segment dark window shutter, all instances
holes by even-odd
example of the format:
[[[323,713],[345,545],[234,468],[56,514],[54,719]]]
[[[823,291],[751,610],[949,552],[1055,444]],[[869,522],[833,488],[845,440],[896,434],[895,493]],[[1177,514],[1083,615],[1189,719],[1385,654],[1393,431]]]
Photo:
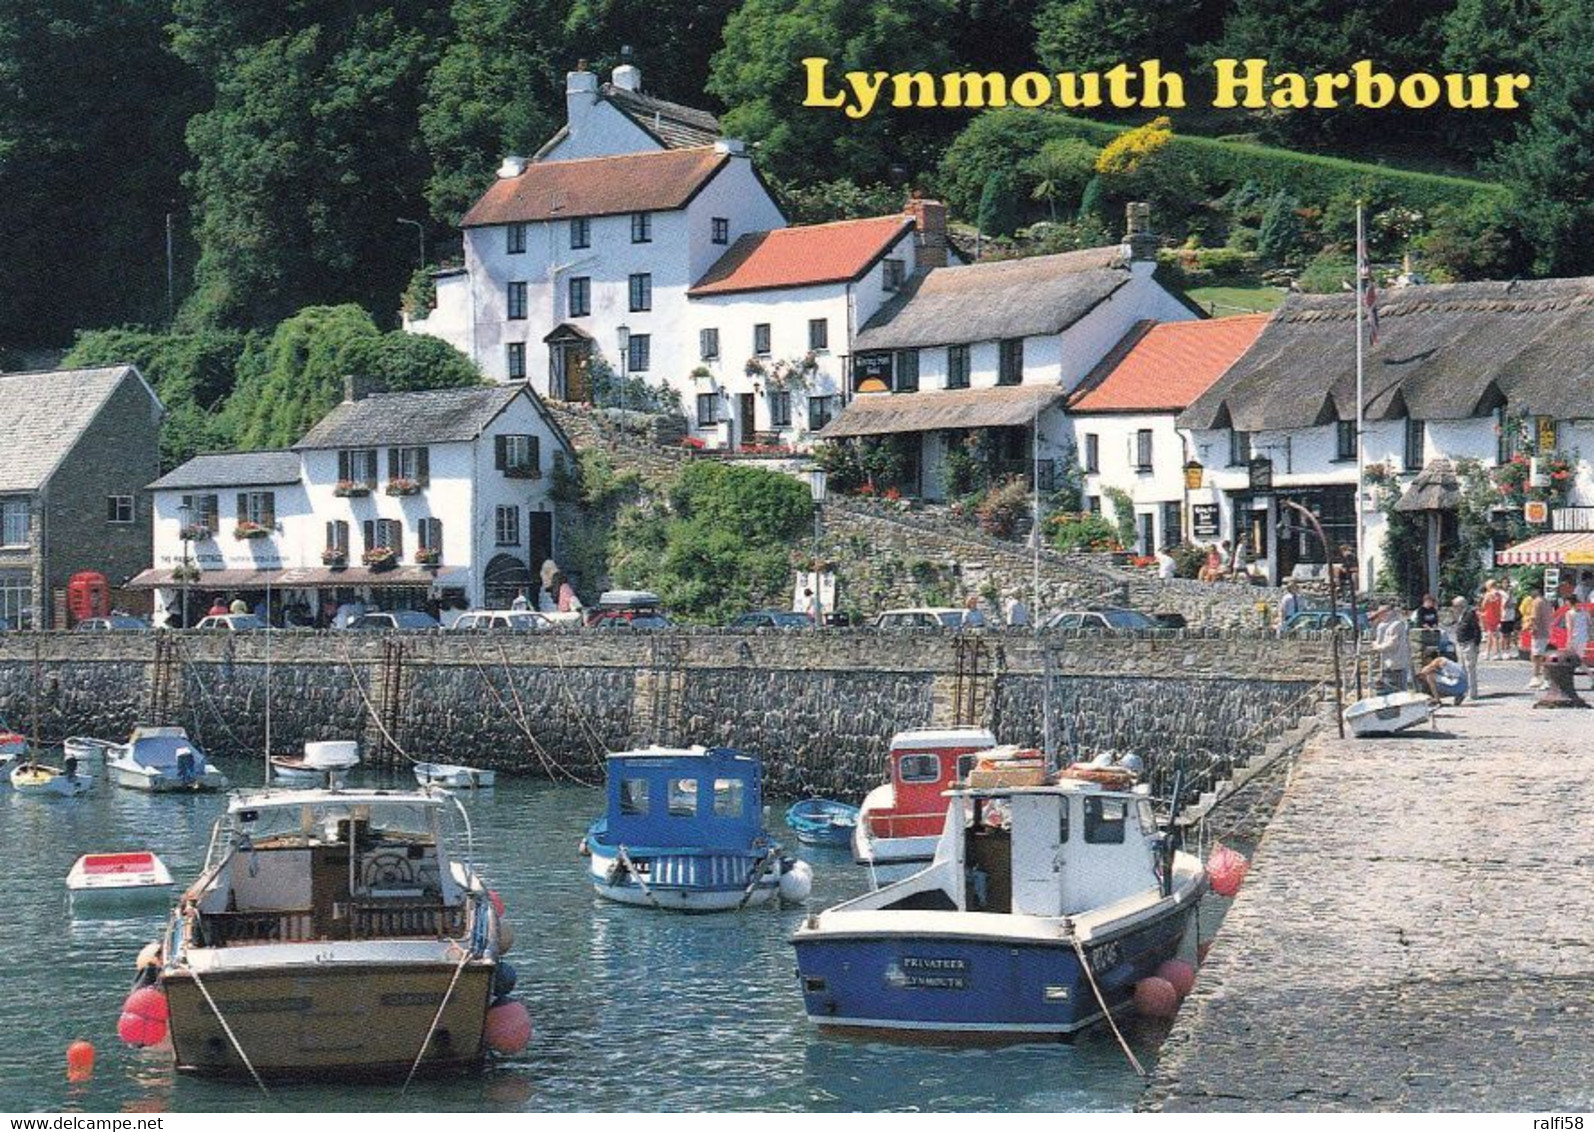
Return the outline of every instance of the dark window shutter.
[[[271,527],[275,526],[274,492],[264,492],[262,496],[262,512],[261,521],[264,526]]]
[[[401,477],[400,450],[395,447],[388,449],[388,478],[390,481]]]
[[[423,446],[417,450],[416,465],[417,481],[424,485],[429,483],[429,448]]]
[[[335,521],[328,521],[325,525],[326,534],[325,541],[325,549],[332,550],[336,549],[336,525]]]
[[[495,469],[501,471],[507,468],[507,437],[501,434],[494,437]]]
[[[350,464],[350,453],[346,450],[340,450],[338,454],[338,480],[343,481],[351,480],[354,478]]]
[[[541,469],[540,456],[540,437],[532,434],[529,438],[529,461],[532,472],[540,474]]]
[[[362,531],[363,549],[367,551],[374,549],[376,545],[375,536],[375,525],[373,521],[369,520],[362,521]]]
[[[247,493],[237,493],[237,510],[236,517],[238,522],[242,522],[248,518],[248,498]]]

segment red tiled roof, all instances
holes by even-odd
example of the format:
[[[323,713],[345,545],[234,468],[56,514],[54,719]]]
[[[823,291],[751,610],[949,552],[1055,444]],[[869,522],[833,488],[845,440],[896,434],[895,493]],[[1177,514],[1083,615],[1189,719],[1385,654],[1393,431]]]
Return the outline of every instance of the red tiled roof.
[[[1138,322],[1085,380],[1069,406],[1069,411],[1078,413],[1115,412],[1181,411],[1201,395],[1240,358],[1260,334],[1271,315],[1257,314],[1206,320],[1153,324]]]
[[[647,211],[667,211],[682,208],[731,158],[712,146],[563,161],[533,162],[519,176],[498,179],[466,214],[461,223],[465,227]]]
[[[694,296],[851,281],[868,269],[912,224],[910,216],[898,215],[788,228],[742,235],[688,293]]]

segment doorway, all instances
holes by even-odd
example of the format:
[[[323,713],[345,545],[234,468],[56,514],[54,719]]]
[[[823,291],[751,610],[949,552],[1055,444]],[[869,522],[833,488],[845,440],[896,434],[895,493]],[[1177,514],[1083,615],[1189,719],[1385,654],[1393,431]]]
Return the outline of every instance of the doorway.
[[[540,583],[542,564],[553,557],[553,516],[552,512],[528,511],[527,516],[529,547],[529,562],[532,572]]]
[[[738,434],[736,442],[738,447],[745,447],[753,443],[756,429],[756,396],[752,393],[742,393],[737,396],[737,424]]]

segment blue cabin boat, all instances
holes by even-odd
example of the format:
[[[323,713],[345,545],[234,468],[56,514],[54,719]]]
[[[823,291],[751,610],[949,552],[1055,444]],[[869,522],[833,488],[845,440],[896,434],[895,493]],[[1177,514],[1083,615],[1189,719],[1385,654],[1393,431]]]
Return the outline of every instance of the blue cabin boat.
[[[800,841],[807,844],[842,846],[850,845],[859,820],[859,808],[834,800],[818,798],[811,798],[796,802],[786,811],[786,824],[795,831]]]
[[[813,882],[809,865],[785,855],[764,828],[760,761],[731,748],[647,748],[608,755],[608,812],[592,824],[582,846],[597,893],[620,903],[696,912],[733,910],[779,898],[795,902],[806,898]]]
[[[969,783],[950,790],[945,826],[932,863],[917,874],[807,918],[793,938],[807,1015],[821,1027],[897,1034],[1065,1036],[1131,1003],[1136,983],[1176,955],[1208,881],[1199,859],[1175,850],[1156,825],[1149,797],[1126,772],[1076,767],[1052,776],[1037,768],[972,772]]]

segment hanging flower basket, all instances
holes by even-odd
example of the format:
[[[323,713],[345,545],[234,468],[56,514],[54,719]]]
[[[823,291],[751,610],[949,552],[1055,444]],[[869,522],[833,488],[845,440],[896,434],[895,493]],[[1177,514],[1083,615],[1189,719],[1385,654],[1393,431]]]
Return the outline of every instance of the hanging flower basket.
[[[324,565],[333,568],[342,568],[346,566],[348,558],[347,551],[328,549],[322,552],[321,559]]]
[[[422,547],[415,550],[413,557],[417,564],[428,566],[435,566],[441,563],[441,552],[438,548]]]
[[[272,531],[264,525],[250,520],[242,520],[237,523],[234,530],[234,538],[241,541],[267,538]]]
[[[206,523],[193,522],[180,528],[180,538],[185,541],[201,541],[211,539],[214,533]]]
[[[374,570],[382,570],[394,567],[397,563],[397,555],[393,548],[387,547],[378,547],[365,551],[362,555],[362,561],[364,565]]]
[[[759,358],[755,356],[749,358],[746,363],[744,369],[745,374],[750,377],[755,377],[764,376],[767,372],[765,363]]]
[[[176,566],[172,572],[172,581],[180,583],[195,583],[201,580],[201,571],[197,565],[190,564]]]
[[[338,497],[350,498],[370,496],[372,490],[370,485],[363,482],[347,480],[339,480],[335,487],[334,495]]]
[[[389,481],[386,487],[386,494],[391,497],[413,496],[420,492],[421,486],[417,481],[405,478],[396,478]]]

